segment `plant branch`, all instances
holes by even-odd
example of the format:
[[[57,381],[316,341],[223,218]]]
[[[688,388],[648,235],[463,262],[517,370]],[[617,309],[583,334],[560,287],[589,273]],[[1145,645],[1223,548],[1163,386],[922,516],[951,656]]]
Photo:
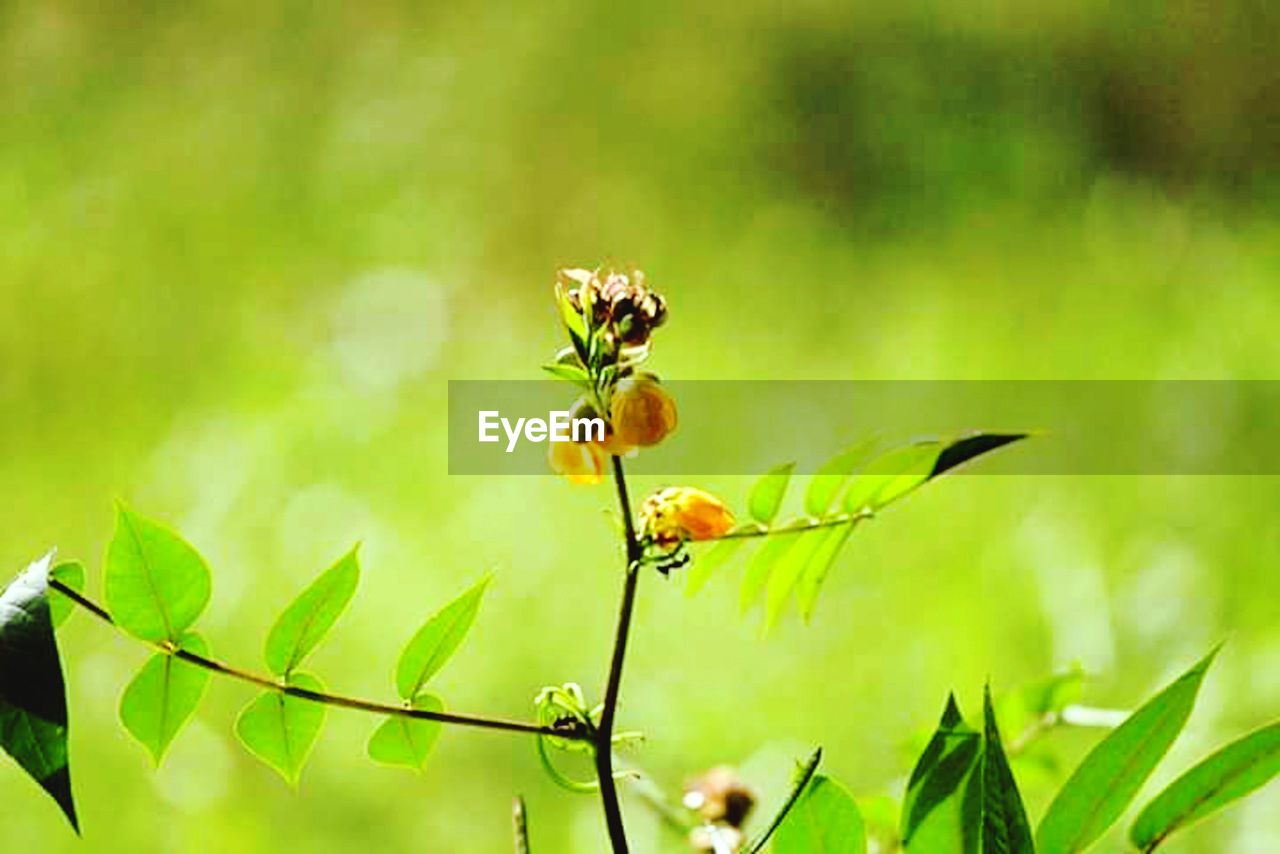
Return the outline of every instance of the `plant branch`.
[[[777,527],[764,527],[748,528],[732,531],[719,537],[709,538],[701,542],[713,542],[721,540],[744,539],[805,532],[812,530],[857,523],[862,520],[871,518],[876,514],[868,508],[854,513],[846,513],[820,519],[807,519]]]
[[[599,725],[596,732],[595,763],[608,832],[614,854],[627,854],[628,848],[612,762],[612,740],[627,646],[638,585],[642,548],[637,536],[621,458],[615,455],[611,458],[620,511],[623,517],[626,555],[626,572],[611,662]]]
[[[490,717],[424,710],[316,691],[279,682],[271,678],[240,669],[208,657],[178,647],[170,642],[150,644],[161,652],[212,672],[217,673],[273,691],[320,704],[391,716],[432,720],[455,725],[549,736],[577,740],[588,740],[590,736],[582,732],[563,730],[522,722]],[[99,605],[57,579],[49,578],[48,585],[107,624],[117,627],[109,612]]]

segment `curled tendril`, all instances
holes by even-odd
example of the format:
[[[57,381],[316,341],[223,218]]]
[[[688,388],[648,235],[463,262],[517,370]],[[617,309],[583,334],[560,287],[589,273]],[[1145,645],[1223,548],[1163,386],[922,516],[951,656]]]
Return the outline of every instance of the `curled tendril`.
[[[562,738],[552,735],[538,735],[535,742],[538,757],[544,769],[556,784],[569,791],[582,793],[599,791],[599,781],[580,781],[567,776],[555,766],[549,747],[566,752],[589,753],[596,749],[594,738],[582,739],[581,735],[594,736],[604,706],[598,705],[588,709],[581,687],[574,682],[562,685],[544,687],[535,698],[538,720],[541,725],[564,732],[567,736]],[[623,747],[635,744],[644,737],[639,732],[623,732],[613,736],[610,743]],[[637,777],[636,772],[623,770],[612,773],[614,780]]]

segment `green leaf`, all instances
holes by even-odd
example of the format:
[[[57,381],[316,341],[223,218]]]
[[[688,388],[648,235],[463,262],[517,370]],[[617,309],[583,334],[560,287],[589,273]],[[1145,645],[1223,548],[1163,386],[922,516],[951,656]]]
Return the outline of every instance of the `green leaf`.
[[[828,513],[837,494],[849,479],[858,466],[865,462],[879,442],[878,437],[871,437],[853,446],[832,458],[822,465],[811,479],[806,490],[805,501],[805,512],[812,517],[821,517]]]
[[[982,854],[1034,854],[1035,848],[1030,827],[1021,798],[1002,746],[988,687],[984,694],[984,742],[979,773],[972,776],[970,785],[980,784],[981,831]]]
[[[491,577],[487,575],[476,584],[430,618],[414,636],[405,648],[397,665],[396,676],[397,691],[402,698],[408,700],[415,697],[421,688],[453,655],[473,623],[482,597]]]
[[[782,557],[768,578],[765,598],[766,608],[764,627],[766,631],[771,629],[781,617],[801,576],[816,553],[826,542],[827,529],[819,529],[796,535],[798,540]]]
[[[163,641],[176,642],[202,613],[210,598],[211,584],[209,569],[199,554],[177,534],[120,506],[117,513],[116,529],[107,551],[105,578],[105,595],[108,608],[120,628],[141,639],[156,643]]]
[[[909,779],[902,812],[901,836],[905,850],[927,854],[938,851],[969,851],[972,838],[966,832],[966,818],[964,808],[964,791],[977,765],[983,736],[965,724],[954,698],[950,695],[938,726],[918,761]]]
[[[890,450],[871,461],[864,472],[854,479],[845,496],[843,505],[846,512],[853,513],[878,510],[906,495],[924,483],[976,457],[1024,438],[1028,434],[992,434],[978,433],[945,443],[935,440],[923,441]]]
[[[78,592],[83,592],[86,582],[86,573],[83,565],[77,561],[59,563],[50,571],[50,577]],[[65,595],[55,589],[49,589],[48,594],[49,604],[52,615],[52,622],[55,628],[61,626],[70,616],[75,606],[73,602]]]
[[[773,817],[762,831],[748,842],[743,848],[746,854],[759,854],[800,799],[815,775],[822,759],[822,749],[819,745],[810,755],[804,763],[797,763],[793,773],[788,794]],[[752,764],[755,760],[754,756],[747,764]]]
[[[743,538],[721,539],[697,556],[685,574],[685,596],[691,597],[701,590],[717,569],[733,557],[744,542]]]
[[[367,749],[369,757],[378,763],[421,770],[432,747],[440,734],[442,725],[439,721],[398,716],[392,716],[383,721],[370,738]],[[443,712],[443,702],[437,697],[428,693],[421,693],[413,700],[412,707],[424,711]]]
[[[152,656],[126,688],[121,700],[119,714],[124,727],[148,749],[157,766],[174,737],[195,712],[211,675],[209,671],[170,654],[159,653]],[[197,633],[189,632],[182,636],[178,646],[182,649],[204,656],[209,651],[206,642]]]
[[[75,831],[79,830],[70,781],[67,738],[68,722],[65,688],[53,626],[48,587],[52,551],[32,564],[0,594],[0,745],[56,802]]]
[[[942,449],[942,445],[935,441],[927,441],[891,449],[872,460],[863,472],[854,478],[844,498],[844,511],[851,513],[877,510],[906,494],[927,480]]]
[[[576,365],[561,363],[542,364],[542,369],[556,378],[572,383],[585,389],[590,390],[592,386],[589,376],[584,369]]]
[[[301,771],[318,737],[325,718],[326,710],[324,705],[276,691],[269,691],[260,695],[243,710],[237,720],[235,730],[241,741],[251,753],[278,772],[289,785],[296,786]],[[319,692],[325,689],[318,678],[302,672],[293,672],[288,679],[289,685]]]
[[[1222,748],[1182,775],[1159,794],[1139,815],[1130,832],[1130,839],[1134,846],[1145,851],[1152,851],[1172,833],[1197,821],[1260,788],[1280,773],[1280,722],[1276,722],[1247,735]]]
[[[358,582],[360,571],[356,546],[314,581],[291,603],[274,624],[266,640],[265,657],[269,669],[278,676],[284,676],[293,671],[324,637],[350,602]]]
[[[741,611],[745,613],[752,608],[765,588],[771,573],[778,562],[799,539],[799,533],[780,533],[766,539],[765,543],[752,555],[745,570],[740,588],[739,603]]]
[[[780,508],[795,467],[795,463],[787,463],[771,470],[760,478],[750,490],[747,501],[748,511],[752,518],[763,525],[769,525],[776,516]]]
[[[773,838],[772,850],[777,854],[864,854],[866,847],[865,831],[862,819],[853,798],[843,786],[826,776],[816,775],[779,826]]]
[[[822,541],[806,565],[797,585],[797,602],[802,618],[807,622],[812,616],[821,587],[841,549],[852,534],[856,521],[849,524],[836,526],[825,530],[822,535]]]
[[[1191,712],[1204,676],[1217,653],[1217,648],[1140,708],[1089,753],[1051,803],[1037,830],[1037,847],[1044,854],[1067,854],[1083,850],[1099,837],[1122,814],[1179,734]]]

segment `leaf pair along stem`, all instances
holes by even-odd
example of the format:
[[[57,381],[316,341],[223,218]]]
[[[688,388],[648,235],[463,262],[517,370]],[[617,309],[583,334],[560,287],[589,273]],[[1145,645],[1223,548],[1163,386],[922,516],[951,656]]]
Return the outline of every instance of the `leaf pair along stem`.
[[[563,739],[586,740],[590,737],[584,733],[559,730],[530,723],[485,716],[471,715],[428,710],[384,703],[312,690],[295,685],[288,685],[265,676],[237,668],[214,659],[176,646],[168,641],[152,644],[162,652],[206,670],[290,696],[320,704],[382,715],[431,720],[448,724],[539,735],[552,735]],[[109,625],[116,626],[115,622],[107,610],[56,578],[49,578],[49,587],[56,590]]]

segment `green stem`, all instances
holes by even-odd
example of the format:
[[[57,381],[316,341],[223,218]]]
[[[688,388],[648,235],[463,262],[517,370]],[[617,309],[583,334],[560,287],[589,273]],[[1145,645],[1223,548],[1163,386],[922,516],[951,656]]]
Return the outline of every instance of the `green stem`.
[[[609,837],[614,854],[625,854],[629,852],[612,763],[612,740],[627,646],[637,591],[642,550],[636,531],[621,458],[615,455],[611,457],[620,510],[623,518],[626,550],[626,572],[610,668],[599,725],[596,732],[595,763]]]
[[[153,644],[161,653],[170,655],[207,670],[272,691],[321,704],[390,716],[432,720],[456,725],[541,735],[577,740],[589,740],[590,736],[581,732],[559,730],[535,724],[490,717],[424,710],[315,691],[279,682],[271,678],[236,668],[219,661],[178,647],[170,643]],[[116,624],[107,610],[55,578],[50,578],[48,585],[114,628]]]
[[[763,537],[801,532],[856,523],[874,516],[874,511],[865,509],[855,513],[841,514],[817,520],[805,520],[777,527],[746,528],[708,539],[702,542]]]

